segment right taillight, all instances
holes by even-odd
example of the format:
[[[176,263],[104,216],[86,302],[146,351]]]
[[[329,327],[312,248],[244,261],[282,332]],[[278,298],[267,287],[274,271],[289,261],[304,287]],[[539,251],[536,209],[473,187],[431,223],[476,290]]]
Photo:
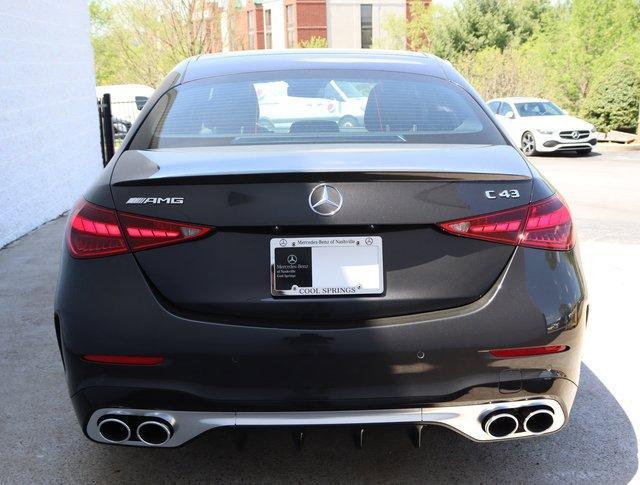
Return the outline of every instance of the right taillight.
[[[445,222],[438,224],[442,229],[455,235],[514,245],[555,250],[570,250],[574,245],[574,232],[570,213],[561,197],[557,194],[548,198],[527,205],[493,213]]]
[[[98,206],[81,199],[70,215],[67,231],[67,245],[72,256],[76,258],[93,258],[137,251],[184,242],[202,237],[211,232],[214,228],[175,221],[146,217],[125,213],[119,213],[114,210]]]
[[[563,200],[557,194],[549,198],[530,204],[527,218],[520,244],[524,246],[558,250],[566,250],[571,249],[574,245],[574,234],[571,216],[569,211]]]

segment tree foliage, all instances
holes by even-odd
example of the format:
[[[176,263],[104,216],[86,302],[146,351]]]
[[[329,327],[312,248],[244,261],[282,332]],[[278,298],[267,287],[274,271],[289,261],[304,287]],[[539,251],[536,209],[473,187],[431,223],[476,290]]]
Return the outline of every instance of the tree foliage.
[[[443,18],[442,25],[432,33],[433,43],[433,50],[436,55],[449,58],[461,54],[478,52],[484,49],[496,48],[501,52],[514,43],[522,43],[529,39],[541,23],[550,8],[549,0],[459,0],[453,7],[449,14]]]
[[[314,36],[309,39],[298,43],[298,48],[324,48],[328,47],[328,43],[326,38]]]
[[[544,80],[539,77],[537,67],[528,61],[527,57],[518,47],[507,47],[502,53],[497,47],[491,47],[480,51],[459,56],[456,62],[456,67],[461,73],[485,99],[508,96],[519,93],[526,93],[526,95],[544,97],[546,93]]]
[[[636,0],[600,0],[596,2],[588,0],[573,0],[573,2],[561,5],[558,9],[550,27],[533,41],[528,47],[531,60],[541,67],[541,76],[547,80],[550,91],[558,101],[564,104],[577,113],[582,112],[582,105],[592,87],[593,81],[620,59],[620,53],[636,53],[636,68],[640,69],[640,59],[637,55],[640,44],[640,3]]]
[[[457,0],[449,9],[427,7],[419,0],[411,3],[409,22],[398,18],[385,19],[385,27],[389,36],[397,43],[405,40],[407,49],[432,52],[451,61],[485,97],[516,95],[549,97],[570,111],[584,116],[605,129],[615,128],[622,120],[612,105],[610,113],[594,110],[595,103],[606,111],[606,104],[596,99],[615,88],[628,106],[640,103],[638,92],[634,93],[628,81],[630,73],[640,73],[640,0],[560,0],[554,3],[547,0]],[[608,82],[618,70],[627,74],[613,85]],[[621,54],[627,61],[623,70],[621,63]]]
[[[638,121],[640,93],[640,76],[629,57],[624,57],[601,73],[599,77],[594,80],[593,87],[589,91],[585,99],[583,107],[583,114],[604,130],[634,127]]]
[[[155,86],[175,64],[188,57],[217,50],[221,41],[220,22],[220,10],[215,7],[216,3],[205,0],[125,0],[111,5],[100,0],[93,0],[90,4],[90,13],[92,25],[92,41],[96,58],[97,79],[99,83],[137,82]]]

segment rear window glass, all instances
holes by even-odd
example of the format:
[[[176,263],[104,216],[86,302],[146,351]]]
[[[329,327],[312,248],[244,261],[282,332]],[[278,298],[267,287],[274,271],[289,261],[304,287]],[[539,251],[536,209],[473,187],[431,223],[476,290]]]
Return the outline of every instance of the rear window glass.
[[[311,71],[265,72],[209,78],[180,85],[166,93],[156,104],[131,145],[134,149],[195,146],[294,143],[359,143],[382,142],[415,143],[504,144],[504,140],[477,102],[462,89],[452,83],[428,76],[378,71],[317,70]]]

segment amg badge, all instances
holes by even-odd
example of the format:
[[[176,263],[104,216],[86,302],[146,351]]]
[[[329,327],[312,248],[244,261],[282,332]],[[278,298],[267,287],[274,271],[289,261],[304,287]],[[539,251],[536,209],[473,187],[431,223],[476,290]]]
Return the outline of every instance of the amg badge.
[[[126,204],[183,204],[184,198],[182,197],[132,197],[127,200]]]

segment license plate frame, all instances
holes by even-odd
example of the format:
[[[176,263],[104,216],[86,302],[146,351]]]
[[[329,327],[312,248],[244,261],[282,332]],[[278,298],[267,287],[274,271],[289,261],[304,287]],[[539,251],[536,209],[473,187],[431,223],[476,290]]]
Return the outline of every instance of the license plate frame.
[[[279,237],[270,239],[270,284],[272,296],[285,297],[372,296],[384,293],[383,243],[381,236],[337,236],[333,237]]]

